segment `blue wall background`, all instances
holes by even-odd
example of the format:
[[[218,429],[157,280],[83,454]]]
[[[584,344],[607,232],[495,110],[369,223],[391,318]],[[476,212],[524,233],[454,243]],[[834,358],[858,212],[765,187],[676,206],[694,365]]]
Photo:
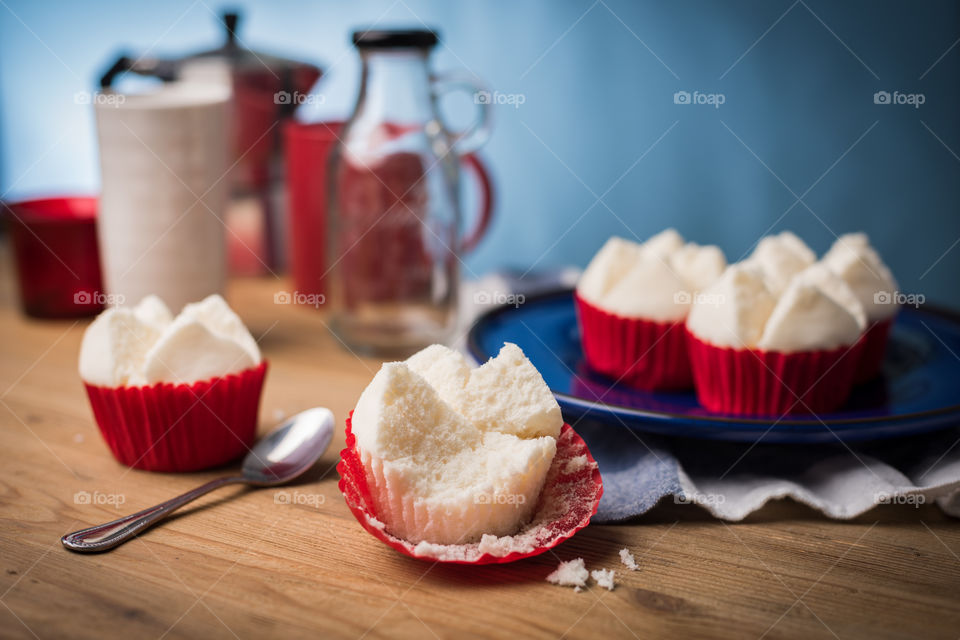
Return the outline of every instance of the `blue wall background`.
[[[359,68],[348,37],[354,26],[436,24],[444,38],[433,59],[436,71],[465,66],[502,94],[523,94],[523,105],[496,107],[495,134],[483,153],[493,166],[498,190],[498,218],[487,240],[467,260],[469,276],[497,268],[538,269],[585,262],[610,234],[643,237],[671,225],[693,240],[718,243],[733,261],[766,232],[792,228],[820,252],[841,232],[865,229],[891,265],[905,292],[925,294],[929,300],[960,306],[957,277],[960,272],[960,6],[952,2],[828,2],[823,0],[654,3],[600,0],[596,2],[399,0],[379,2],[239,2],[246,16],[240,35],[246,45],[318,61],[330,69],[320,88],[326,99],[309,117],[344,116],[354,102]],[[0,13],[0,191],[7,198],[40,193],[96,190],[98,182],[93,117],[89,106],[74,102],[76,92],[93,89],[96,76],[121,48],[177,55],[219,44],[218,5],[209,0],[138,3],[114,1],[89,3],[4,0]],[[722,106],[674,104],[676,91],[724,94]],[[874,104],[876,91],[924,94],[922,106]],[[451,118],[463,121],[472,105],[467,99],[450,101]]]

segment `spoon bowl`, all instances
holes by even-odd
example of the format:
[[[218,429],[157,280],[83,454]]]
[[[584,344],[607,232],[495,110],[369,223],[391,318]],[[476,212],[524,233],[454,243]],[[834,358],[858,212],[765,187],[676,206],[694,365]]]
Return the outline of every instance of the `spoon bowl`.
[[[113,521],[71,533],[60,538],[64,547],[72,551],[86,553],[107,551],[134,537],[144,530],[170,515],[174,511],[213,490],[231,484],[245,484],[256,487],[277,486],[291,481],[310,469],[330,445],[334,431],[334,416],[329,409],[319,407],[306,410],[291,417],[253,446],[244,459],[241,469],[241,475],[221,477],[163,503]]]
[[[262,487],[273,486],[287,483],[306,472],[327,449],[332,439],[334,431],[334,416],[328,408],[316,407],[297,414],[286,421],[255,444],[245,457],[242,464],[241,475],[249,485]]]

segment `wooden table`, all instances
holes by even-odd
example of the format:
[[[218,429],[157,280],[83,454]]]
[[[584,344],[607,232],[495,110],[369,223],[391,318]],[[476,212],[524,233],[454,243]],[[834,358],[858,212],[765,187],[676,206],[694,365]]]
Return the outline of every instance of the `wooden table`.
[[[795,503],[772,504],[743,523],[728,525],[712,519],[696,506],[664,504],[629,525],[589,527],[551,553],[505,566],[471,567],[435,565],[402,557],[360,529],[338,493],[335,465],[343,440],[342,432],[307,480],[291,488],[263,490],[221,489],[184,514],[107,554],[83,556],[66,552],[58,541],[62,534],[150,506],[213,477],[215,473],[168,475],[129,470],[113,460],[97,432],[76,371],[79,342],[87,322],[26,320],[17,310],[6,262],[0,290],[0,537],[0,637],[291,638],[638,637],[810,638],[891,637],[958,638],[960,631],[960,529],[934,506],[885,506],[851,522],[832,522]],[[380,363],[356,358],[326,332],[322,315],[310,309],[272,304],[274,292],[288,287],[274,279],[234,281],[228,296],[260,343],[271,364],[261,408],[260,429],[267,430],[281,416],[318,404],[332,408],[340,425]],[[583,556],[589,567],[616,567],[618,585],[612,593],[594,586],[579,594],[543,581],[559,561]],[[619,564],[618,551],[626,546],[636,554],[642,569],[631,573]],[[74,495],[88,491],[99,504],[76,504]]]

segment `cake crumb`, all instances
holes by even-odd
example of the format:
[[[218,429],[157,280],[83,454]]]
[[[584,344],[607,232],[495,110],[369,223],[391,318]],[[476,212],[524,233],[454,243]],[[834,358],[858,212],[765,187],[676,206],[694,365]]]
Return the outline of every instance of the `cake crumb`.
[[[614,591],[615,583],[614,578],[615,574],[614,570],[600,569],[598,570],[590,571],[590,575],[599,586],[607,589],[610,591]]]
[[[438,558],[447,561],[467,561],[467,547],[464,545],[448,545],[432,543],[426,541],[422,541],[413,548],[413,555],[420,557],[427,557]]]
[[[575,473],[589,466],[589,461],[586,455],[581,455],[568,459],[564,464],[563,473],[568,474]]]
[[[619,551],[619,555],[622,563],[631,570],[636,571],[639,569],[634,556],[627,548],[624,548]]]
[[[562,586],[571,586],[575,587],[575,592],[579,592],[582,588],[586,586],[589,573],[582,558],[578,558],[573,560],[562,562],[558,565],[557,569],[547,576],[546,579],[550,583]]]
[[[484,533],[478,546],[478,552],[485,554],[489,554],[498,557],[504,557],[512,553],[529,553],[535,550],[535,546],[520,536],[509,536],[499,537]]]

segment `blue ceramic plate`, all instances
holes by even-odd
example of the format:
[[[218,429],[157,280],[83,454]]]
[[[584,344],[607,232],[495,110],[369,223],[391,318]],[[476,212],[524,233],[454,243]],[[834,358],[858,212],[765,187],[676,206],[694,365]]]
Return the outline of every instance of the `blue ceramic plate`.
[[[542,374],[570,423],[584,416],[645,431],[676,436],[727,440],[802,443],[849,441],[896,437],[960,425],[960,320],[949,312],[905,308],[899,313],[891,333],[883,375],[875,381],[855,389],[845,407],[833,413],[819,416],[792,416],[778,421],[774,418],[747,418],[709,412],[699,405],[693,392],[647,392],[632,390],[588,369],[583,358],[571,290],[528,298],[523,305],[496,308],[479,318],[468,336],[468,349],[480,363],[495,355],[505,341],[518,344]]]

